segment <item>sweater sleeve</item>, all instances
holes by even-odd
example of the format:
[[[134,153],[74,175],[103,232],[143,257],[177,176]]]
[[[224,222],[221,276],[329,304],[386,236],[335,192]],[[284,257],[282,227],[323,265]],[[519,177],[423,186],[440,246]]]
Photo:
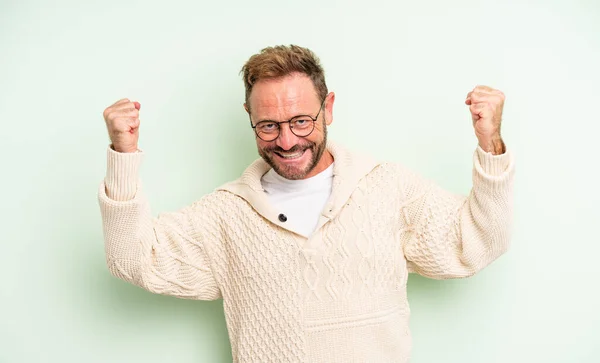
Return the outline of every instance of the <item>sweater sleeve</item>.
[[[409,272],[414,272],[426,277],[437,279],[459,278],[473,275],[492,263],[508,249],[511,237],[514,167],[514,158],[510,150],[501,155],[492,155],[477,146],[473,158],[473,185],[468,196],[456,195],[441,188],[437,185],[413,174],[405,188],[407,202],[403,208],[403,213],[410,238],[405,239],[404,250]]]
[[[220,298],[221,294],[212,272],[211,263],[206,249],[209,237],[218,238],[216,233],[209,234],[199,228],[198,224],[206,225],[207,229],[216,228],[206,216],[210,216],[209,205],[200,201],[174,212],[162,213],[156,217],[152,216],[148,200],[144,194],[138,174],[143,155],[141,151],[129,154],[116,152],[109,148],[106,177],[99,187],[98,198],[102,217],[106,259],[109,271],[114,276],[154,293],[175,296],[181,298],[203,300],[214,300]]]

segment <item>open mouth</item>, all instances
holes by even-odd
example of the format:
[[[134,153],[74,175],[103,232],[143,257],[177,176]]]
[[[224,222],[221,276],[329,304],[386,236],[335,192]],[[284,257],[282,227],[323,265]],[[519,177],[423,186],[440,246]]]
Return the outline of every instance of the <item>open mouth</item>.
[[[280,162],[287,163],[293,163],[298,162],[304,160],[304,157],[309,153],[306,151],[310,149],[308,148],[300,151],[289,152],[281,151],[273,151],[273,154],[275,154]]]
[[[297,159],[301,157],[305,153],[306,149],[304,150],[291,153],[287,152],[273,152],[282,158],[289,160]]]

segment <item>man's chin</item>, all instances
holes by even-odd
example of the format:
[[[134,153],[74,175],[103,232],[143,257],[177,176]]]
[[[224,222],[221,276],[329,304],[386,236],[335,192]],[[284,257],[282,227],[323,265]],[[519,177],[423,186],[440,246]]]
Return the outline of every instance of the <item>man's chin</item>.
[[[294,180],[302,179],[306,177],[310,170],[308,170],[308,165],[299,166],[287,165],[282,165],[279,163],[275,162],[271,165],[278,174],[287,179]]]

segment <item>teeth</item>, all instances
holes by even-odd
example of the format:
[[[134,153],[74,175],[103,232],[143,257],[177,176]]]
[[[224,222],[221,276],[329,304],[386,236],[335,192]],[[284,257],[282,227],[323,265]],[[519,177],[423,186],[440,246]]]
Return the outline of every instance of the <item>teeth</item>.
[[[282,152],[278,153],[283,157],[287,159],[292,159],[300,157],[303,153],[304,152],[299,152],[291,154],[281,153]]]

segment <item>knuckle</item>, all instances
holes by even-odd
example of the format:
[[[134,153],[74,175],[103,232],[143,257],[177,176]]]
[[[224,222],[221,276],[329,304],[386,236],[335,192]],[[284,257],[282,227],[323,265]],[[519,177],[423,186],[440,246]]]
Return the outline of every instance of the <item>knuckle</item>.
[[[111,107],[107,107],[103,112],[103,117],[106,119],[108,119],[110,116],[113,110]]]
[[[116,113],[112,110],[108,112],[106,118],[107,122],[114,122],[116,118],[115,114]]]

